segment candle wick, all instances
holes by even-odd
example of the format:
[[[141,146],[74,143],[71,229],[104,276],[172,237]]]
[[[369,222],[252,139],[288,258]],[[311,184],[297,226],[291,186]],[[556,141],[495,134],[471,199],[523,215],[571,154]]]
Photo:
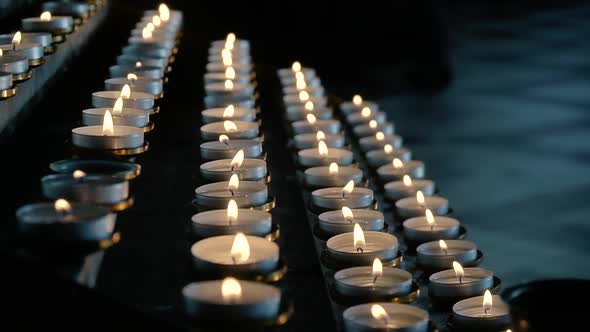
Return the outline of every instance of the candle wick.
[[[447,255],[448,255],[447,249],[442,249],[446,256]]]
[[[462,284],[462,276],[459,276],[458,279],[459,279],[459,283]]]
[[[235,197],[234,191],[232,189],[228,189],[228,190],[233,198],[234,197]]]
[[[229,146],[229,144],[228,140],[224,140],[221,142],[227,146]]]
[[[232,256],[232,261],[235,266],[237,263],[235,256]]]
[[[344,218],[351,223],[353,223],[353,220],[349,218]]]
[[[484,313],[487,317],[488,314],[488,310],[491,308],[485,307],[484,309]]]
[[[431,225],[430,229],[432,233],[434,230],[434,226],[436,225],[432,224],[434,225]]]
[[[378,280],[378,275],[376,275],[373,280],[373,286],[375,286],[376,282],[377,278]]]
[[[358,252],[363,253],[364,253],[363,248],[361,247],[357,247],[356,250],[357,254]]]

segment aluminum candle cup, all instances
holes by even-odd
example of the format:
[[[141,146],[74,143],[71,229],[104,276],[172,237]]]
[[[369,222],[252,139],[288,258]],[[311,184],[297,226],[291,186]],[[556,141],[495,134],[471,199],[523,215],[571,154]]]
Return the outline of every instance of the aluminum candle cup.
[[[55,242],[59,245],[65,242],[74,242],[97,241],[111,237],[115,225],[116,215],[106,208],[88,204],[80,203],[71,203],[71,212],[56,211],[54,203],[38,203],[22,206],[16,212],[16,216],[18,221],[17,228],[21,234],[44,241]]]
[[[19,81],[25,79],[22,75],[26,74],[29,70],[29,64],[28,59],[24,56],[20,54],[8,53],[4,53],[0,58],[0,72],[7,72],[13,74],[13,79]]]
[[[55,200],[61,198],[74,201],[93,204],[115,204],[127,199],[129,195],[129,183],[125,180],[103,175],[86,175],[80,178],[76,178],[70,174],[53,174],[42,177],[41,182],[43,195],[48,198]]]
[[[397,149],[402,147],[403,140],[401,136],[397,135],[383,135],[382,139],[378,139],[375,135],[370,135],[372,136],[362,137],[359,141],[360,148],[363,152],[367,152],[373,150],[383,150],[384,146],[388,144]]]
[[[323,87],[321,86],[307,86],[306,88],[302,89],[298,89],[297,87],[293,86],[285,86],[287,87],[283,87],[283,94],[285,95],[289,95],[298,96],[299,91],[304,91],[308,92],[310,96],[318,97],[322,97],[325,95],[325,91]]]
[[[413,179],[420,179],[424,177],[425,173],[425,167],[423,161],[411,160],[404,162],[398,167],[394,167],[392,163],[387,164],[380,167],[376,170],[379,178],[382,182],[389,182],[402,179],[404,175],[409,175]]]
[[[218,140],[220,135],[225,135],[229,137],[230,141],[234,139],[252,139],[257,137],[259,133],[259,128],[258,123],[254,122],[240,121],[230,121],[235,125],[235,129],[226,130],[226,127],[230,128],[230,124],[227,124],[225,120],[222,122],[217,122],[209,123],[204,125],[200,127],[201,137],[204,140]]]
[[[243,255],[231,254],[236,239],[236,235],[224,235],[207,238],[196,242],[191,248],[191,252],[194,266],[199,270],[204,271],[227,273],[242,273],[246,272],[263,273],[267,273],[276,269],[279,261],[279,248],[277,244],[260,237],[245,235],[249,249],[249,255],[245,260]]]
[[[389,152],[387,152],[383,149],[376,150],[372,150],[366,153],[366,158],[368,163],[370,167],[375,168],[385,165],[392,162],[394,158],[397,158],[404,162],[411,160],[412,156],[412,151],[406,148],[402,147],[400,148],[394,148]]]
[[[291,124],[293,131],[296,135],[301,134],[307,133],[311,133],[315,134],[320,130],[327,134],[338,134],[341,130],[341,123],[337,120],[329,119],[327,120],[316,120],[316,122],[312,124],[306,120],[296,121]]]
[[[330,238],[326,243],[329,254],[336,260],[341,263],[357,265],[371,265],[374,259],[378,258],[382,261],[388,262],[396,258],[398,254],[398,241],[396,237],[387,233],[371,231],[364,232],[365,244],[358,248],[354,245],[354,237],[352,232],[336,235]]]
[[[4,97],[1,95],[2,91],[4,91],[12,88],[13,86],[13,77],[11,73],[1,72],[0,71],[0,98]]]
[[[76,17],[84,20],[88,17],[90,8],[88,4],[80,2],[73,2],[65,1],[67,2],[57,1],[51,1],[42,3],[42,11],[48,11],[52,13],[52,15],[60,15]]]
[[[116,78],[111,78],[104,81],[106,91],[121,91],[124,85],[128,84],[131,88],[132,91],[142,92],[150,94],[156,97],[162,96],[163,90],[163,83],[162,79],[141,78],[130,80],[125,77],[120,77]]]
[[[395,127],[394,127],[393,123],[388,122],[384,122],[384,123],[373,126],[369,123],[365,124],[360,124],[353,127],[353,132],[356,137],[365,138],[363,137],[374,136],[378,132],[382,132],[386,135],[393,135],[395,131]]]
[[[502,301],[501,297],[497,295],[491,295],[492,302],[488,307],[484,308],[484,296],[477,296],[460,301],[453,305],[453,325],[463,330],[480,331],[502,331],[509,327],[511,323],[511,319],[508,305]]]
[[[89,159],[67,159],[57,161],[50,164],[49,167],[52,171],[63,174],[71,174],[77,170],[83,171],[88,174],[99,175],[104,175],[125,180],[132,180],[141,174],[141,166],[138,164],[127,162],[111,160]]]
[[[228,115],[225,108],[218,108],[206,109],[201,112],[202,118],[203,123],[221,122],[226,120],[235,121],[241,121],[252,122],[256,120],[256,111],[252,109],[246,109],[242,108],[234,107],[234,110]]]
[[[214,236],[225,235],[234,235],[239,232],[249,235],[258,236],[263,236],[271,232],[272,225],[271,222],[271,214],[266,212],[247,209],[238,209],[238,217],[234,220],[229,220],[226,210],[212,210],[199,213],[192,216],[192,227],[193,231],[197,236],[205,238]]]
[[[466,298],[476,296],[483,293],[487,290],[493,288],[493,272],[480,268],[464,268],[464,275],[460,281],[453,269],[445,270],[432,274],[429,278],[429,294],[431,297],[450,298]]]
[[[10,44],[0,45],[0,47],[6,55],[7,52],[8,54],[12,53],[19,54],[24,56],[28,59],[31,66],[40,65],[44,55],[44,49],[41,45],[37,43],[26,42],[22,42],[19,44]]]
[[[412,283],[412,276],[409,272],[396,268],[382,267],[382,275],[375,278],[372,274],[372,266],[362,266],[349,268],[339,271],[334,274],[335,287],[338,293],[345,296],[357,296],[369,298],[405,295],[411,291]]]
[[[298,95],[288,95],[283,97],[283,100],[287,108],[292,107],[294,107],[299,105],[303,105],[308,101],[312,101],[315,106],[322,107],[326,107],[327,103],[327,98],[325,97],[309,96],[311,97],[307,100],[301,100]]]
[[[389,182],[384,186],[385,196],[392,201],[396,201],[403,198],[408,197],[415,197],[417,191],[422,191],[425,196],[430,196],[434,195],[435,189],[435,185],[434,181],[428,180],[417,179],[413,179],[410,185],[406,185],[403,181],[395,181]]]
[[[396,211],[401,218],[405,219],[414,217],[423,216],[427,208],[431,210],[434,215],[446,215],[448,212],[448,201],[446,198],[438,196],[426,196],[424,204],[421,204],[418,202],[416,197],[409,197],[403,198],[395,202]]]
[[[243,150],[246,158],[258,158],[262,156],[262,145],[260,141],[247,139],[239,139],[237,140],[227,140],[224,142],[217,141],[205,142],[200,145],[200,154],[203,159],[211,160],[224,159],[232,159],[239,150]]]
[[[356,104],[352,102],[344,102],[339,105],[340,109],[343,114],[348,115],[354,113],[361,112],[362,108],[368,107],[372,110],[374,111],[378,111],[379,110],[379,106],[375,102],[369,101],[362,101],[358,104]]]
[[[421,243],[431,241],[443,239],[444,240],[458,238],[460,224],[457,219],[442,216],[436,217],[433,225],[430,225],[426,217],[422,216],[423,217],[416,217],[405,220],[403,224],[404,234],[408,240],[419,242]]]
[[[152,47],[147,47],[135,44],[136,45],[131,45],[125,46],[122,50],[122,54],[137,56],[155,57],[162,58],[170,58],[171,54],[170,50],[166,48]]]
[[[154,107],[154,96],[151,94],[136,91],[132,91],[129,98],[123,98],[123,104],[125,108],[133,108],[143,110],[152,110]],[[121,96],[121,91],[100,91],[92,93],[92,103],[93,107],[100,108],[112,108],[115,104],[116,100]]]
[[[314,190],[312,193],[312,203],[317,207],[328,209],[340,209],[344,206],[351,208],[367,208],[371,206],[373,202],[373,190],[366,188],[356,188],[350,193],[345,193],[343,196],[343,188],[339,187],[331,187],[329,188],[325,188]]]
[[[44,49],[52,46],[52,37],[50,33],[46,33],[40,32],[42,33],[21,33],[21,39],[22,43],[32,43],[41,45]],[[7,44],[11,44],[14,37],[14,32],[9,34],[0,34],[0,44],[3,45]]]
[[[196,319],[225,321],[230,317],[234,320],[266,320],[275,319],[278,315],[280,310],[281,292],[278,288],[258,282],[247,281],[239,280],[240,296],[233,296],[225,300],[222,295],[222,280],[208,281],[194,282],[186,286],[182,290],[185,310],[188,316]]]
[[[174,48],[175,44],[175,40],[169,40],[154,38],[155,37],[145,39],[142,37],[131,37],[127,40],[129,45],[139,45],[143,47],[147,47],[164,48],[170,50]]]
[[[227,79],[227,78],[224,72],[208,72],[204,74],[204,81],[205,85],[211,84],[224,83]],[[236,75],[234,79],[232,79],[233,82],[239,84],[251,84],[251,78],[249,74],[245,75],[237,75],[237,72]]]
[[[313,148],[317,149],[318,145],[317,133],[305,133],[296,135],[293,137],[295,148],[299,150],[305,149],[309,149]],[[345,144],[345,139],[343,135],[339,134],[326,134],[322,140],[326,143],[327,148],[343,148]]]
[[[259,206],[267,202],[268,198],[268,193],[266,184],[250,181],[240,181],[238,189],[229,190],[228,182],[217,182],[200,186],[195,190],[196,196],[196,201],[199,206],[208,208],[225,209],[229,201],[232,199],[236,201],[238,207],[248,207]]]
[[[306,109],[304,105],[295,105],[287,108],[286,112],[287,120],[290,122],[301,120],[305,120],[308,113],[309,114],[313,114],[317,119],[322,120],[327,120],[333,118],[333,112],[332,108],[326,107],[315,107],[310,111]]]
[[[123,108],[121,113],[115,113],[112,117],[114,126],[127,126],[143,128],[149,124],[149,113],[143,110],[128,108]],[[102,126],[103,121],[106,111],[112,112],[112,109],[106,108],[93,108],[89,109],[83,110],[82,115],[82,123],[86,126]]]
[[[387,120],[385,112],[373,111],[367,116],[364,116],[361,112],[357,113],[350,114],[346,116],[346,121],[349,125],[354,126],[365,124],[368,124],[371,120],[375,120],[379,124],[384,124]]]
[[[160,79],[164,77],[164,68],[148,66],[144,66],[138,67],[134,65],[116,65],[109,67],[110,78],[127,77],[128,74],[134,74],[141,78],[156,79]]]
[[[429,316],[427,312],[415,306],[403,304],[398,304],[386,302],[370,303],[352,306],[347,309],[343,313],[344,326],[346,332],[428,332]],[[375,318],[372,314],[372,308],[377,303],[385,312],[384,317]]]
[[[257,159],[245,158],[240,166],[232,167],[231,165],[232,159],[223,159],[211,161],[201,164],[200,169],[201,178],[211,181],[228,181],[233,174],[237,174],[240,180],[257,181],[263,179],[267,176],[267,169],[265,160]]]
[[[144,145],[144,130],[140,128],[128,126],[113,126],[113,135],[104,135],[102,125],[100,126],[90,126],[80,127],[72,129],[72,142],[74,146],[88,149],[105,150],[140,148]]]
[[[142,63],[142,65],[154,67],[165,68],[168,66],[169,61],[169,57],[156,57],[140,55],[130,55],[122,54],[117,57],[117,64],[122,65],[134,66],[138,61]]]
[[[417,247],[417,263],[422,267],[433,270],[439,270],[450,269],[453,267],[451,262],[456,261],[463,265],[469,264],[473,262],[477,259],[477,248],[474,242],[462,240],[444,240],[445,243],[448,249],[442,249],[439,241],[426,242]]]
[[[53,16],[48,20],[43,20],[39,17],[25,18],[21,20],[21,26],[25,32],[49,32],[53,35],[61,35],[69,33],[73,31],[74,22],[72,16]]]
[[[340,210],[324,212],[318,216],[319,222],[319,228],[326,233],[333,235],[344,233],[353,232],[355,223],[360,225],[363,231],[381,231],[384,227],[384,216],[382,212],[378,211],[362,209],[352,209],[353,217],[354,218],[346,219]]]
[[[344,187],[350,180],[354,181],[355,185],[361,185],[363,181],[363,174],[362,170],[356,167],[345,167],[347,166],[338,167],[338,172],[330,173],[330,166],[319,166],[306,169],[304,173],[305,183],[310,186],[319,187]]]
[[[328,153],[324,155],[320,154],[317,148],[311,149],[305,149],[298,152],[298,160],[301,165],[305,167],[323,166],[327,166],[333,162],[339,165],[345,166],[352,164],[353,160],[353,154],[351,151],[343,149],[333,148],[328,149]]]

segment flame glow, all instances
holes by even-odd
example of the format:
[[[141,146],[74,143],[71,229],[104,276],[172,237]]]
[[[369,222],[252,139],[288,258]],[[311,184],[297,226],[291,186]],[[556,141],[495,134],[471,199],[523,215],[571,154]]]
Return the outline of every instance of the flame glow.
[[[0,57],[3,56],[3,52],[1,48],[0,49]]]
[[[20,44],[22,39],[22,35],[20,31],[17,31],[14,35],[12,39],[12,44]]]
[[[228,277],[223,279],[221,288],[222,298],[224,302],[233,302],[241,298],[242,291],[240,284],[238,280],[232,277]]]
[[[163,3],[159,5],[158,10],[160,19],[164,22],[166,22],[169,20],[170,16],[170,11],[167,5]]]
[[[227,135],[223,135],[223,134],[219,136],[218,140],[223,143],[224,142],[229,141],[229,137]]]
[[[353,233],[353,241],[355,250],[362,249],[365,245],[365,238],[364,233],[361,227],[358,223],[355,223]]]
[[[430,209],[426,209],[425,214],[428,225],[432,227],[435,223],[435,218],[431,210]]]
[[[63,199],[60,198],[55,201],[54,206],[55,211],[63,213],[67,213],[71,212],[72,208],[70,204],[67,200]]]
[[[370,108],[366,106],[362,108],[361,112],[361,116],[364,118],[366,118],[370,116],[372,112]]]
[[[151,39],[152,37],[152,32],[149,28],[145,27],[142,31],[142,38],[145,39]]]
[[[300,101],[305,102],[303,101],[308,101],[310,98],[309,93],[306,91],[300,91],[298,95]]]
[[[299,90],[303,90],[307,88],[307,85],[304,79],[300,80],[298,80],[300,79],[296,80],[296,89]]]
[[[354,219],[354,216],[352,211],[349,207],[345,206],[343,206],[341,210],[342,214],[344,218],[350,221]]]
[[[103,122],[102,130],[102,134],[105,136],[113,136],[114,134],[113,122],[112,117],[110,111],[107,110],[104,115]]]
[[[339,173],[339,165],[333,162],[329,165],[329,173],[330,175],[334,175]]]
[[[453,269],[458,279],[461,281],[464,275],[464,271],[462,266],[461,265],[461,264],[456,261],[453,261],[452,263]]]
[[[320,130],[318,132],[317,130],[316,136],[316,140],[318,141],[325,140],[326,136],[324,132]]]
[[[235,79],[236,75],[235,69],[234,68],[230,66],[231,67],[227,67],[225,71],[225,78],[229,80],[231,80]]]
[[[363,101],[362,97],[359,95],[354,95],[352,99],[353,104],[357,106],[361,105]]]
[[[155,27],[159,27],[161,25],[162,21],[160,17],[156,15],[155,14],[152,18],[152,22]]]
[[[378,304],[375,304],[371,306],[371,314],[373,318],[377,319],[381,319],[386,321],[387,322],[389,320],[389,316],[385,310],[382,306]]]
[[[224,130],[228,132],[230,132],[237,131],[238,129],[237,125],[232,121],[227,120],[223,122]]]
[[[382,262],[377,258],[375,258],[373,262],[371,274],[373,278],[381,277],[383,274],[383,269]]]
[[[149,22],[146,26],[145,28],[146,28],[152,32],[155,30],[155,25],[154,27],[153,23]]]
[[[85,177],[87,174],[81,170],[75,170],[73,173],[73,178],[75,179],[79,179]]]
[[[129,99],[131,94],[131,89],[129,85],[127,84],[125,84],[122,89],[120,95],[120,97],[125,99]]]
[[[378,132],[377,132],[375,136],[376,138],[376,140],[381,141],[383,141],[385,137],[384,133],[380,131]]]
[[[314,105],[312,101],[307,101],[304,106],[305,110],[308,111],[313,111],[314,109]]]
[[[43,12],[40,16],[40,20],[43,21],[51,21],[52,17],[52,14],[48,11]]]
[[[137,75],[133,73],[129,73],[127,76],[127,80],[132,81],[134,81],[138,80],[138,76]]]
[[[296,72],[295,75],[296,80],[304,80],[305,78],[305,76],[303,72]]]
[[[226,42],[229,42],[233,44],[236,40],[236,36],[235,33],[231,32],[227,34],[226,38]]]
[[[448,248],[448,247],[445,241],[443,240],[439,240],[439,245],[441,249],[442,250],[446,252]]]
[[[344,196],[352,193],[354,190],[355,185],[353,180],[350,180],[342,189],[342,195]]]
[[[404,165],[402,161],[398,158],[394,158],[392,162],[393,167],[397,169],[405,167],[404,166]]]
[[[291,65],[292,71],[296,72],[300,72],[302,68],[301,63],[299,61],[295,61],[294,63],[293,61],[292,67]]]
[[[233,64],[233,60],[231,54],[230,56],[226,56],[222,57],[222,61],[225,66],[232,66]]]
[[[116,101],[113,107],[113,115],[119,115],[122,113],[123,105],[123,100],[120,96]]]
[[[232,168],[241,167],[242,164],[244,160],[244,150],[242,149],[240,149],[233,158],[230,163],[230,165]]]
[[[230,178],[230,179],[228,183],[228,189],[231,190],[235,190],[239,189],[239,178],[237,174],[233,174]]]
[[[485,312],[493,307],[493,298],[491,292],[488,290],[486,290],[483,297],[483,301],[482,306]]]
[[[226,48],[224,48],[221,52],[221,54],[222,58],[227,57],[232,57],[232,51]]]
[[[250,256],[250,247],[246,237],[242,232],[236,234],[230,251],[230,255],[238,262],[244,262],[248,260]]]
[[[407,187],[411,187],[413,182],[412,181],[411,177],[407,175],[404,175],[403,178],[403,184]]]
[[[318,146],[318,152],[320,156],[327,156],[329,152],[326,143],[323,141],[319,141]]]
[[[142,62],[141,61],[137,61],[135,64],[136,69],[137,68],[141,68],[142,66]]]
[[[387,154],[391,154],[393,150],[393,146],[389,144],[385,144],[387,145],[384,145],[384,152]]]
[[[369,126],[372,130],[373,129],[377,128],[378,124],[376,120],[372,119],[374,120],[370,120],[369,122]]]
[[[228,203],[226,215],[229,223],[231,224],[236,222],[238,218],[239,209],[235,200],[231,199]]]
[[[417,201],[420,205],[424,205],[425,201],[425,199],[424,195],[422,191],[418,190],[416,194],[416,199]]]
[[[225,108],[222,117],[223,115],[223,118],[233,117],[235,113],[235,109],[233,105],[231,104]]]
[[[233,82],[230,80],[225,80],[224,85],[225,90],[233,90],[234,86]]]
[[[307,114],[306,117],[307,122],[311,125],[315,124],[317,120],[318,119],[314,116],[316,115],[311,114]]]

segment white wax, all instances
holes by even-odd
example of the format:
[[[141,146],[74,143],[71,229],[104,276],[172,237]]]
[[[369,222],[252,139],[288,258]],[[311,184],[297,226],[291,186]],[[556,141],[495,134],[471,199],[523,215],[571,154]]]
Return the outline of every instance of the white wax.
[[[413,179],[410,186],[405,185],[403,181],[393,181],[385,184],[384,188],[386,197],[391,200],[396,201],[403,198],[408,197],[415,196],[418,191],[422,191],[425,196],[432,196],[435,191],[435,185],[434,181],[421,179]]]
[[[294,140],[295,148],[299,150],[306,149],[315,148],[317,149],[319,142],[317,139],[317,133],[306,133],[300,134],[294,136]],[[343,135],[339,134],[326,134],[324,139],[322,139],[328,148],[340,148],[344,147],[345,143],[345,139]]]
[[[367,208],[371,206],[373,202],[373,190],[366,188],[361,188],[355,187],[352,193],[342,195],[342,187],[332,187],[328,188],[324,188],[315,190],[312,193],[312,203],[317,207],[328,209],[339,209],[345,206],[352,208]]]
[[[352,232],[336,235],[330,238],[326,243],[329,254],[336,260],[342,263],[347,263],[357,265],[370,265],[376,257],[385,262],[391,261],[398,256],[398,241],[396,237],[387,233],[371,231],[364,232],[365,244],[361,247],[363,251],[357,249],[354,244],[354,237]]]
[[[154,96],[151,94],[135,91],[131,91],[129,98],[123,98],[123,107],[130,108],[140,109],[145,110],[150,110],[154,108]],[[117,100],[121,95],[121,91],[101,91],[92,93],[92,103],[93,107],[100,108],[112,108]]]
[[[231,116],[224,117],[225,108],[218,108],[206,109],[201,112],[203,123],[221,122],[226,120],[237,121],[244,121],[251,122],[256,120],[256,111],[252,109],[246,109],[242,108],[234,107],[234,114]]]
[[[340,165],[344,166],[352,164],[353,160],[353,154],[351,151],[343,149],[333,148],[328,149],[328,155],[321,155],[316,147],[312,149],[305,149],[298,152],[298,157],[299,163],[303,166],[308,167],[329,165],[330,163],[334,162]]]
[[[385,145],[389,144],[394,148],[401,148],[403,140],[401,136],[395,135],[385,135],[382,140],[378,140],[375,135],[370,135],[372,136],[363,137],[359,140],[359,144],[363,152],[367,152],[373,150],[383,149]]]
[[[207,140],[218,140],[219,136],[223,134],[229,137],[231,142],[232,139],[238,139],[245,138],[249,139],[256,138],[259,133],[259,128],[258,123],[253,122],[239,121],[232,121],[236,126],[238,130],[226,131],[224,124],[224,120],[220,122],[216,122],[210,123],[204,125],[200,127],[201,135],[202,139]]]
[[[195,234],[201,237],[209,237],[221,235],[232,235],[241,232],[247,235],[263,236],[267,234],[271,231],[272,224],[271,223],[272,219],[271,214],[266,212],[247,209],[238,209],[238,219],[230,221],[227,215],[227,211],[222,209],[202,212],[192,216],[192,228]]]
[[[247,180],[256,181],[264,178],[267,174],[266,161],[259,159],[245,158],[240,167],[231,168],[231,159],[214,160],[201,164],[200,169],[200,173],[203,178],[212,181],[228,181],[233,174],[237,174],[240,180]]]
[[[405,295],[411,290],[412,282],[412,276],[409,272],[396,268],[383,267],[382,275],[375,278],[372,274],[372,266],[362,266],[349,268],[339,271],[334,274],[335,288],[341,294],[347,296],[363,296],[367,297],[388,296]]]
[[[511,320],[508,306],[499,295],[492,295],[492,306],[484,309],[483,304],[484,296],[479,296],[473,297],[460,301],[453,305],[453,324],[458,328],[476,331],[501,331],[510,326]]]
[[[386,164],[391,163],[393,159],[397,158],[404,162],[411,160],[412,154],[411,150],[410,150],[403,147],[399,148],[394,148],[391,152],[387,153],[383,150],[385,149],[372,150],[366,153],[366,158],[368,163],[370,167],[376,168]]]
[[[425,171],[425,166],[423,162],[415,160],[411,160],[403,163],[403,167],[395,168],[392,163],[386,164],[380,167],[376,171],[381,181],[386,183],[397,180],[402,180],[404,175],[409,175],[413,179],[420,179],[424,177]]]
[[[195,190],[197,203],[201,206],[214,208],[225,209],[228,203],[231,199],[234,199],[239,207],[248,207],[259,206],[267,202],[268,197],[267,186],[264,184],[258,182],[248,181],[240,181],[239,188],[231,191],[228,188],[228,182],[217,182],[200,186]]]
[[[356,186],[362,184],[363,178],[363,173],[361,169],[354,167],[340,166],[337,174],[330,174],[329,170],[329,166],[319,166],[306,169],[304,173],[305,183],[310,186],[317,187],[343,187],[351,180],[353,180]]]
[[[379,302],[381,303],[369,303],[357,305],[350,307],[343,312],[343,319],[346,332],[428,332],[429,317],[428,313],[424,310],[412,305],[391,303],[387,302]],[[388,320],[374,318],[371,312],[371,307],[375,304],[377,304],[384,308],[388,316]]]
[[[126,126],[113,126],[113,135],[109,136],[103,135],[103,130],[102,126],[86,126],[72,129],[72,143],[76,146],[91,149],[103,149],[108,150],[130,148],[137,148],[143,146],[144,142],[144,132],[142,128]]]
[[[419,204],[416,197],[409,197],[403,198],[395,202],[396,209],[399,216],[405,219],[424,215],[426,208],[430,209],[434,215],[446,215],[448,212],[448,201],[446,198],[438,196],[426,196],[423,204]]]
[[[429,277],[429,295],[436,297],[461,297],[465,298],[479,295],[484,293],[485,290],[490,289],[493,285],[493,272],[480,268],[464,268],[464,275],[460,281],[453,269],[441,271],[433,274]]]
[[[123,108],[121,113],[113,114],[112,118],[114,126],[130,126],[142,128],[147,126],[149,123],[149,113],[144,110],[128,108]],[[102,126],[105,114],[107,110],[112,113],[112,109],[106,108],[93,108],[89,109],[83,110],[82,119],[82,123],[86,126]]]
[[[319,226],[321,230],[332,235],[350,232],[353,232],[355,223],[359,225],[364,231],[381,231],[384,227],[384,216],[382,212],[373,210],[363,209],[352,209],[353,215],[353,219],[345,219],[343,216],[342,211],[338,210],[321,213],[318,217],[319,221]]]
[[[246,158],[256,158],[261,156],[262,152],[262,145],[259,140],[243,139],[232,140],[228,140],[224,142],[217,141],[205,142],[200,145],[200,149],[201,157],[208,160],[225,159],[232,159],[239,150],[244,150],[244,154]]]
[[[443,240],[456,238],[459,234],[459,230],[460,224],[458,220],[453,218],[441,216],[435,217],[435,221],[432,226],[428,224],[428,219],[424,216],[407,219],[404,221],[403,225],[405,237],[409,240],[423,242],[431,241],[443,239]]]

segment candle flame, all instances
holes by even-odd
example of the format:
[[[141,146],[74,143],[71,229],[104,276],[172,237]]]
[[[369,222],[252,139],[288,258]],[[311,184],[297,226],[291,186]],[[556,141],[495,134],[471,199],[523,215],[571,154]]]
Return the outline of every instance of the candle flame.
[[[389,316],[385,310],[381,305],[377,304],[373,304],[371,307],[371,314],[373,318],[377,319],[381,319],[386,321],[386,323],[389,319]]]
[[[448,247],[445,241],[443,240],[439,240],[439,245],[441,249],[441,250],[445,251],[449,248]]]
[[[239,178],[237,174],[232,174],[228,183],[228,189],[231,190],[235,190],[239,189]]]
[[[416,194],[416,198],[418,203],[422,205],[425,203],[425,199],[424,195],[422,191],[418,190]]]
[[[403,178],[403,184],[407,187],[411,187],[413,182],[410,176],[406,175],[404,175]]]
[[[225,90],[233,90],[234,86],[233,82],[230,80],[225,80],[224,85]]]
[[[405,167],[404,166],[404,165],[402,161],[398,158],[394,158],[392,162],[393,167],[397,169]]]
[[[63,213],[67,213],[71,212],[72,208],[70,204],[67,200],[63,199],[60,198],[55,201],[54,206],[55,211]]]
[[[234,104],[231,104],[225,108],[222,116],[225,118],[232,117],[233,117],[235,113],[235,109],[233,105]]]
[[[228,33],[226,37],[226,41],[228,41],[232,43],[234,43],[236,39],[236,37],[235,33],[231,32],[229,33]]]
[[[355,185],[353,180],[350,180],[342,189],[342,195],[344,196],[353,192]]]
[[[329,151],[328,152],[328,148],[325,142],[323,141],[319,141],[318,146],[318,152],[320,156],[327,156]]]
[[[3,52],[1,48],[0,49],[0,57],[3,56]]]
[[[299,61],[295,61],[295,63],[294,61],[291,67],[294,72],[300,72],[302,68],[301,63]]]
[[[112,117],[110,111],[107,110],[104,115],[103,122],[102,130],[102,134],[105,136],[113,136],[114,134],[113,122]]]
[[[483,301],[482,306],[485,312],[487,313],[487,311],[491,309],[493,306],[493,298],[491,292],[488,290],[486,290],[483,297]]]
[[[20,44],[22,39],[22,35],[20,31],[17,31],[14,35],[12,39],[12,44]]]
[[[238,262],[243,262],[247,261],[250,256],[250,247],[246,237],[242,232],[238,232],[235,237],[230,251],[230,255]]]
[[[325,140],[326,136],[324,132],[320,130],[318,132],[317,130],[316,136],[316,140],[318,141]]]
[[[381,277],[383,274],[383,269],[382,262],[377,258],[375,258],[373,262],[371,275],[372,275],[373,278]]]
[[[380,131],[375,134],[377,135],[375,135],[377,140],[379,141],[383,141],[385,137],[384,133]]]
[[[85,177],[87,175],[84,171],[80,170],[75,170],[73,173],[73,178],[75,179],[79,179]]]
[[[241,298],[242,292],[240,284],[238,280],[232,277],[228,277],[223,279],[221,289],[222,294],[222,298],[224,302],[231,302],[235,301],[240,298]]]
[[[334,175],[339,173],[339,168],[338,164],[337,164],[333,162],[329,165],[329,174]]]
[[[464,271],[463,268],[460,263],[456,262],[458,261],[454,261],[452,262],[453,270],[454,270],[457,277],[460,280],[460,282],[464,275]]]
[[[300,101],[308,101],[310,97],[308,92],[306,91],[300,91],[298,96],[299,96]]]
[[[301,80],[297,79],[296,82],[296,86],[297,90],[304,90],[307,86],[307,85],[304,79]]]
[[[307,120],[310,125],[312,125],[316,123],[317,119],[315,116],[316,115],[311,114],[307,114],[306,117]]]
[[[358,223],[355,223],[353,233],[353,238],[354,246],[356,250],[361,249],[365,246],[365,238],[364,233],[361,227]]]
[[[300,72],[296,72],[295,75],[296,80],[301,80],[305,79],[305,77],[304,73],[299,71]]]
[[[145,28],[146,28],[152,32],[155,30],[155,25],[154,27],[153,23],[149,22],[146,26]]]
[[[224,129],[228,132],[237,131],[238,129],[237,125],[232,121],[227,120],[223,122]]]
[[[391,154],[393,150],[393,146],[390,144],[386,144],[384,147],[384,152],[387,154]]]
[[[228,203],[227,210],[227,214],[228,222],[231,224],[237,221],[238,217],[239,210],[237,204],[235,200],[231,199]]]
[[[227,135],[223,135],[223,134],[219,136],[219,142],[223,142],[222,143],[229,140],[229,137]]]
[[[312,101],[307,101],[304,106],[305,110],[308,111],[313,111],[314,109],[314,105]]]
[[[123,105],[123,100],[120,96],[116,101],[113,107],[113,111],[112,114],[115,115],[119,115],[122,113]]]
[[[134,81],[138,80],[138,76],[137,75],[133,73],[129,73],[127,76],[127,80],[132,81]]]
[[[361,112],[361,116],[365,118],[369,117],[370,116],[372,112],[370,108],[367,106],[366,106],[362,108]]]
[[[354,216],[352,211],[349,207],[345,206],[343,206],[341,210],[342,214],[344,218],[350,221],[354,219]]]
[[[226,48],[224,48],[221,52],[221,56],[224,57],[232,57],[232,51]]]
[[[135,64],[136,69],[137,68],[141,68],[142,66],[142,62],[141,61],[137,61]]]
[[[425,214],[428,225],[432,227],[435,223],[435,218],[431,210],[430,209],[426,209]]]
[[[230,66],[231,67],[227,67],[225,71],[225,78],[229,80],[231,80],[235,79],[236,75],[235,69],[234,68]]]
[[[152,32],[148,27],[144,27],[142,31],[142,38],[145,39],[151,39],[152,37]]]
[[[352,99],[353,104],[359,106],[357,105],[361,105],[363,101],[362,97],[359,95],[354,95]]]
[[[242,164],[244,160],[244,150],[242,149],[240,149],[235,155],[232,160],[231,159],[230,165],[232,168],[241,167]]]
[[[369,122],[369,126],[372,130],[373,129],[377,128],[378,124],[376,120],[372,119],[374,120],[370,120]]]
[[[40,16],[40,20],[43,21],[50,21],[52,19],[52,15],[51,12],[47,11],[43,12]]]
[[[160,17],[156,15],[155,14],[152,18],[152,22],[155,27],[159,27],[160,26],[162,21]]]
[[[129,85],[127,84],[125,84],[122,89],[120,95],[120,97],[125,99],[129,99],[131,94],[131,89]]]
[[[225,66],[232,66],[233,64],[233,59],[231,55],[227,56],[222,56],[222,61]]]
[[[170,16],[170,11],[167,5],[163,3],[159,5],[158,9],[159,15],[159,19],[160,17],[161,21],[166,22],[169,20]]]

